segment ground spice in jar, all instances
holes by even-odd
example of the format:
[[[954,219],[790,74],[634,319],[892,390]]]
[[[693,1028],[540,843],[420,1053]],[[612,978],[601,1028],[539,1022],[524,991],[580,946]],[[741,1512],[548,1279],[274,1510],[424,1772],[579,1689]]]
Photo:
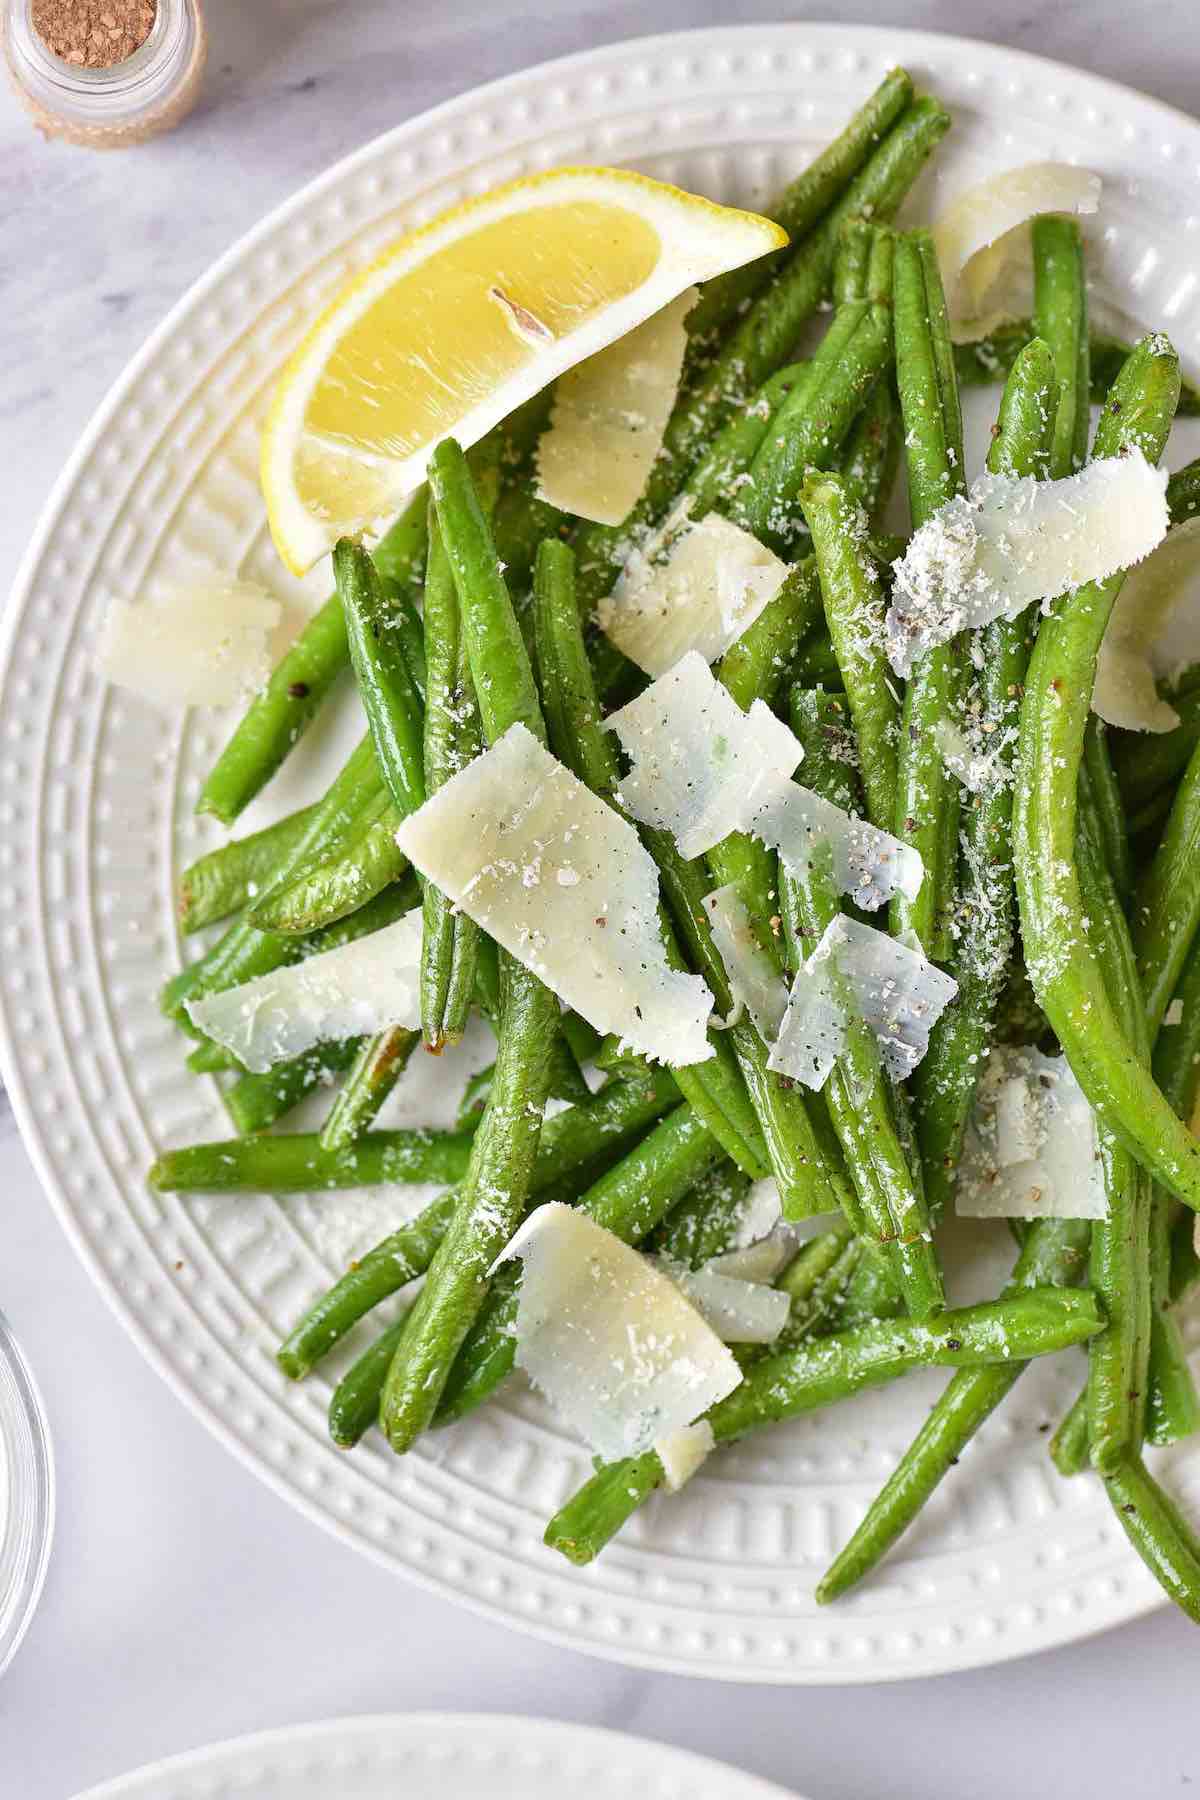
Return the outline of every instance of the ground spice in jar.
[[[31,9],[32,25],[52,52],[71,65],[93,68],[108,68],[128,58],[145,42],[155,22],[158,0],[34,0]]]

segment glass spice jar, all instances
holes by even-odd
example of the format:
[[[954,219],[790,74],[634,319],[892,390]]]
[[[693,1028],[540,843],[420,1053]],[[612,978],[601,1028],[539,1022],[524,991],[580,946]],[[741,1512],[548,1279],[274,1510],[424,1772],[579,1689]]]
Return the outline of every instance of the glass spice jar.
[[[69,0],[4,0],[3,47],[9,72],[19,94],[43,135],[97,148],[118,148],[135,144],[176,125],[197,99],[207,51],[207,36],[200,0],[153,0],[153,21],[135,49],[125,54],[122,47],[135,34],[126,27],[133,14],[128,7],[106,9]],[[85,39],[86,52],[77,48],[76,22],[93,24],[98,45],[104,34],[115,42],[119,60],[103,62],[107,49],[92,50],[90,33]],[[113,22],[107,31],[96,15]]]

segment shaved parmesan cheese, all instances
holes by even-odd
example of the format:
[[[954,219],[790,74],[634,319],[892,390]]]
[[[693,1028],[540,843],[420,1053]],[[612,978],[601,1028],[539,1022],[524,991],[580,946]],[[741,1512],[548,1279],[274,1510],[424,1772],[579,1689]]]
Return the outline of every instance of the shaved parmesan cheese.
[[[754,1181],[746,1197],[733,1240],[734,1248],[728,1255],[756,1245],[782,1223],[782,1206],[778,1186],[773,1177],[768,1176]],[[794,1227],[789,1223],[784,1229],[794,1238]]]
[[[677,514],[630,556],[610,596],[596,609],[599,625],[622,652],[650,675],[661,676],[691,650],[712,664],[754,622],[785,581],[788,567],[752,535],[714,512],[694,524],[684,514]]]
[[[1108,723],[1125,729],[1161,732],[1172,730],[1180,722],[1176,709],[1158,695],[1156,680],[1174,681],[1188,665],[1200,661],[1200,515],[1172,528],[1153,553],[1128,576],[1118,596],[1101,646],[1091,708]]]
[[[787,1322],[791,1301],[787,1294],[761,1282],[743,1279],[723,1272],[710,1261],[697,1271],[663,1261],[666,1272],[721,1340],[726,1343],[773,1343]]]
[[[712,998],[700,977],[669,968],[658,924],[658,870],[630,824],[589,790],[521,725],[515,725],[483,755],[471,762],[403,823],[396,840],[414,865],[601,1034],[616,1033],[640,1053],[678,1065],[700,1062],[713,1054],[705,1033]]]
[[[687,1426],[657,1441],[653,1447],[664,1470],[668,1491],[677,1492],[688,1482],[715,1447],[715,1436],[711,1424],[705,1419],[700,1419],[695,1424]]]
[[[165,601],[136,604],[114,599],[105,620],[97,655],[97,666],[108,680],[169,708],[231,705],[243,699],[265,681],[270,671],[269,638],[281,618],[281,604],[254,583],[235,580],[202,582],[176,588]]]
[[[867,910],[877,908],[898,891],[914,897],[924,872],[917,852],[787,778],[804,756],[797,738],[759,700],[744,714],[697,653],[690,653],[630,704],[607,718],[633,765],[618,789],[622,801],[635,819],[673,832],[682,855],[690,859],[707,851],[733,831],[749,832],[777,851],[790,870],[806,870],[817,856],[828,858],[835,884]]]
[[[539,495],[555,507],[579,517],[611,525],[621,524],[642,494],[676,399],[687,341],[684,319],[699,298],[697,288],[690,287],[668,306],[601,351],[562,374],[557,381],[551,423],[538,444]]]
[[[788,1001],[786,985],[755,937],[750,918],[734,884],[729,884],[707,895],[704,903],[708,915],[712,937],[724,965],[735,1009],[726,1024],[734,1024],[743,1009],[748,1012],[760,1036],[768,1043],[774,1042]]]
[[[773,776],[789,776],[803,758],[803,749],[791,731],[759,700],[744,714],[726,689],[716,681],[702,656],[692,651],[630,703],[605,719],[606,728],[615,731],[633,766],[617,791],[630,813],[639,821],[672,831],[683,857],[694,859],[743,825],[743,820]]]
[[[739,1384],[742,1375],[733,1356],[669,1277],[631,1247],[579,1211],[559,1202],[535,1208],[504,1252],[524,1263],[516,1323],[516,1362],[598,1455],[608,1462],[641,1453],[691,1423]]]
[[[995,175],[960,195],[931,227],[952,325],[980,318],[1009,263],[1030,259],[1030,223],[1035,215],[1048,212],[1090,214],[1098,210],[1102,183],[1098,175],[1063,163],[1043,162],[1027,164]]]
[[[1064,1057],[1047,1057],[1031,1046],[994,1046],[984,1066],[962,1153],[956,1195],[956,1211],[963,1217],[1101,1219],[1107,1216],[1107,1203],[1092,1111]]]
[[[748,1245],[723,1252],[709,1259],[703,1266],[717,1273],[750,1282],[771,1284],[798,1248],[796,1237],[791,1225],[775,1223],[766,1235]]]
[[[969,792],[982,794],[1008,784],[1012,778],[1012,771],[1003,758],[1011,744],[1016,731],[993,733],[985,749],[975,747],[964,729],[949,718],[941,717],[933,725],[934,738],[944,765]]]
[[[422,912],[418,907],[399,920],[373,934],[236,986],[185,1003],[192,1022],[205,1034],[232,1052],[248,1071],[263,1072],[279,1062],[292,1059],[320,1043],[376,1033],[398,1025],[415,1030],[420,1024],[419,977],[422,937]]]
[[[782,1028],[767,1065],[819,1090],[845,1046],[847,1019],[860,1017],[874,1033],[885,1070],[898,1081],[907,1077],[926,1054],[931,1028],[957,992],[957,982],[927,960],[919,950],[857,920],[839,914],[796,975]]]
[[[1167,532],[1166,473],[1151,466],[1139,450],[1124,456],[1098,460],[1064,480],[1045,481],[984,473],[965,496],[955,496],[915,533],[904,555],[894,566],[893,598],[887,617],[888,653],[894,670],[907,677],[915,658],[966,628],[978,628],[997,618],[1016,618],[1025,608],[1134,565],[1158,545]]]
[[[1170,1027],[1177,1026],[1183,1022],[1184,1014],[1184,1004],[1182,998],[1176,997],[1169,1004],[1163,1016],[1163,1025]]]

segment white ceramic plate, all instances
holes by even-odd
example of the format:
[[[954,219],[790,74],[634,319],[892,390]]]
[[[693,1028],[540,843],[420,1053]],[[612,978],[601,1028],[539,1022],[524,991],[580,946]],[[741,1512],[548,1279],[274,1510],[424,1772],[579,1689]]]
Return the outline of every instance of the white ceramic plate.
[[[940,1383],[917,1380],[758,1438],[713,1461],[681,1497],[652,1503],[590,1571],[576,1572],[540,1544],[544,1521],[588,1472],[587,1453],[521,1388],[399,1462],[376,1440],[347,1457],[325,1435],[326,1378],[289,1387],[271,1358],[280,1334],[345,1261],[420,1199],[411,1192],[271,1200],[157,1198],[144,1187],[144,1170],[160,1147],[227,1134],[213,1087],[184,1073],[182,1043],[156,1010],[156,989],[178,962],[170,899],[174,872],[213,838],[192,816],[192,802],[227,721],[167,719],[96,680],[89,657],[108,600],[202,568],[242,570],[277,585],[293,615],[320,590],[282,583],[266,537],[256,479],[257,428],[271,376],[326,292],[398,230],[494,183],[552,163],[621,161],[728,200],[763,201],[827,139],[888,66],[902,60],[952,105],[956,132],[917,208],[999,167],[1046,156],[1079,159],[1104,173],[1107,194],[1091,258],[1101,292],[1174,331],[1192,363],[1200,359],[1197,210],[1200,128],[1138,95],[1026,56],[935,35],[790,25],[709,32],[626,44],[533,71],[442,107],[366,147],[269,218],[184,299],[122,378],[74,455],[41,521],[10,607],[0,760],[0,972],[9,1077],[28,1145],[74,1245],[144,1352],[221,1438],[293,1504],[371,1557],[510,1623],[631,1663],[734,1679],[798,1682],[872,1680],[968,1667],[1069,1640],[1143,1612],[1157,1597],[1091,1480],[1059,1481],[1045,1456],[1045,1432],[1077,1386],[1078,1358],[1032,1371],[880,1574],[837,1608],[817,1612],[812,1584],[902,1450]],[[314,731],[270,795],[273,813],[312,793],[346,718]],[[452,1101],[450,1071],[429,1059],[403,1087],[416,1116]],[[1200,1455],[1193,1449],[1166,1458],[1184,1504],[1200,1504]],[[979,1283],[998,1287],[1004,1252]]]
[[[403,1716],[349,1719],[289,1728],[226,1742],[164,1761],[89,1790],[75,1800],[379,1800],[504,1800],[562,1800],[565,1795],[597,1800],[755,1800],[789,1800],[782,1789],[705,1758],[615,1732],[549,1721],[485,1715],[416,1714]]]

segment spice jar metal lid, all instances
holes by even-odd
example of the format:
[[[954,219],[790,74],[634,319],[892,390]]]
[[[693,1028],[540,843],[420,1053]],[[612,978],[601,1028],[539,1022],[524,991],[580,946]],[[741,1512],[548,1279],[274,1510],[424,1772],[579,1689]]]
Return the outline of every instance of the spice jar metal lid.
[[[28,1627],[41,1592],[50,1553],[54,1518],[54,1472],[49,1432],[42,1404],[34,1380],[4,1317],[0,1313],[0,1673],[8,1665]]]
[[[135,144],[175,125],[190,110],[198,95],[207,53],[207,34],[200,0],[155,0],[153,22],[135,49],[111,62],[79,60],[78,36],[73,27],[73,15],[90,22],[97,9],[81,0],[60,0],[47,12],[47,0],[7,0],[3,18],[3,47],[10,78],[43,135],[97,148],[116,148]],[[114,10],[111,15],[118,48],[138,39],[139,32],[122,30],[124,12]]]

